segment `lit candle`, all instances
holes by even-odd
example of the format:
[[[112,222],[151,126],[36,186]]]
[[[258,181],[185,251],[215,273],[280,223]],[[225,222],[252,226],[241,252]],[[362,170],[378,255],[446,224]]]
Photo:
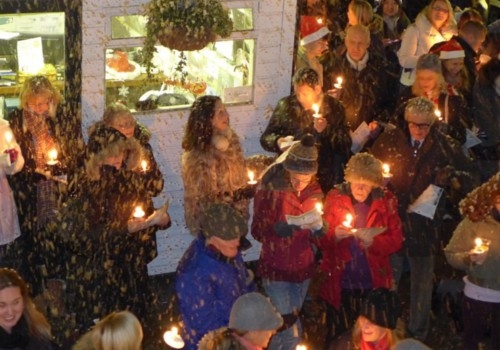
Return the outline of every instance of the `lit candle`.
[[[48,154],[49,159],[47,163],[49,165],[54,165],[58,163],[57,157],[58,155],[58,153],[56,149],[53,149],[49,151]]]
[[[253,185],[257,183],[257,181],[253,178],[255,177],[255,173],[253,171],[249,170],[248,171],[248,175],[249,181],[247,183],[251,185]]]
[[[179,349],[183,348],[185,344],[183,340],[178,333],[178,329],[176,327],[172,327],[171,330],[165,332],[163,337],[166,344],[173,348],[178,349]]]
[[[334,85],[335,88],[338,89],[342,89],[343,78],[340,76],[339,75],[336,79],[336,83]]]
[[[322,215],[323,213],[323,207],[322,203],[318,202],[315,205],[315,207],[319,214]]]
[[[390,167],[387,163],[383,163],[385,164],[382,164],[383,172],[383,177],[390,177],[393,175],[390,172]]]
[[[436,109],[434,113],[436,116],[438,120],[442,120],[441,113],[442,112],[438,109]]]
[[[5,134],[5,138],[7,147],[7,149],[10,149],[11,148],[11,144],[13,137],[12,133],[11,131],[7,131]]]
[[[299,344],[299,345],[296,346],[296,350],[307,350],[307,347],[304,345]]]
[[[138,219],[139,218],[143,218],[145,214],[145,213],[141,206],[137,206],[134,210],[133,215],[133,217]]]
[[[142,160],[141,163],[141,167],[143,172],[146,172],[148,169],[148,164],[146,160]]]
[[[486,252],[489,248],[483,241],[482,239],[478,237],[478,238],[475,239],[475,247],[473,251],[476,254],[481,254]]]
[[[353,220],[353,218],[352,214],[348,213],[346,216],[345,220],[343,221],[342,225],[348,228],[351,228],[352,227],[351,224]]]
[[[313,117],[315,118],[319,118],[322,116],[319,113],[319,106],[318,104],[314,104],[313,103],[312,108],[314,112]]]

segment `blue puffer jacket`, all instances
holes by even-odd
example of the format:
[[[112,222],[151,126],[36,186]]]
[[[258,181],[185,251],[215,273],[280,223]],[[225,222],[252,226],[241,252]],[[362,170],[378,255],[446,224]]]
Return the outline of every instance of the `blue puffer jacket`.
[[[200,339],[208,332],[228,325],[231,307],[238,297],[254,290],[254,285],[250,278],[240,253],[235,258],[229,259],[211,247],[207,247],[205,238],[200,234],[191,244],[184,254],[177,269],[176,291],[179,299],[180,311],[184,325],[184,338],[186,345],[184,349],[189,350],[195,350]]]

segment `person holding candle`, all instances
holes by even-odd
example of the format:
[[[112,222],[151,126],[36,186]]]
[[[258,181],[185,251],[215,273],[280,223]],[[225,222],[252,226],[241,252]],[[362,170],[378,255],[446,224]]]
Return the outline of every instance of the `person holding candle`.
[[[141,287],[140,280],[147,272],[137,270],[134,259],[138,259],[131,252],[137,253],[142,249],[149,247],[148,242],[138,238],[143,231],[157,225],[162,226],[168,225],[170,219],[165,206],[140,218],[134,218],[133,213],[141,198],[142,193],[130,179],[130,173],[139,170],[140,161],[143,157],[142,148],[136,138],[128,138],[114,128],[103,127],[96,131],[87,146],[85,166],[73,179],[78,185],[78,191],[74,193],[72,199],[61,212],[46,238],[46,243],[52,247],[52,255],[46,258],[47,270],[49,274],[66,279],[68,307],[76,314],[77,324],[85,329],[93,319],[102,317],[112,311],[129,308],[141,318],[146,318],[146,307],[150,297],[148,290]],[[145,262],[140,262],[140,266],[145,268]]]
[[[343,167],[350,155],[351,139],[345,119],[345,110],[341,103],[332,97],[323,93],[317,72],[310,68],[302,68],[295,73],[293,79],[294,91],[292,95],[283,98],[279,101],[272,114],[270,121],[260,139],[261,146],[267,151],[280,154],[285,151],[290,137],[297,140],[307,133],[313,134],[318,150],[318,180],[324,193],[330,190],[335,184],[343,181]],[[318,114],[321,118],[314,118],[314,113],[313,107],[316,103],[318,107]]]
[[[234,303],[241,295],[251,292],[255,289],[252,277],[246,268],[239,248],[240,242],[240,237],[245,236],[248,230],[247,221],[239,211],[226,203],[214,203],[209,205],[203,214],[202,227],[197,236],[182,256],[177,267],[175,287],[179,302],[179,308],[184,327],[185,350],[195,350],[200,339],[208,332],[228,325],[230,318],[230,312]]]
[[[357,153],[347,163],[345,172],[346,182],[337,186],[329,192],[326,198],[324,218],[328,226],[328,233],[320,242],[320,247],[323,253],[321,268],[325,275],[319,294],[327,303],[327,339],[330,341],[351,327],[360,313],[360,307],[367,296],[373,289],[382,287],[392,289],[393,277],[390,262],[390,255],[398,251],[402,244],[402,226],[397,210],[397,199],[387,188],[383,188],[382,164],[378,159],[367,153]],[[382,228],[383,232],[377,235],[356,235],[354,230],[362,228]],[[331,330],[335,328],[335,335]]]
[[[390,166],[392,177],[388,186],[398,199],[398,211],[403,224],[403,249],[392,256],[391,260],[396,284],[400,281],[404,260],[407,259],[410,267],[410,318],[407,331],[415,338],[424,341],[428,334],[433,286],[435,259],[441,244],[446,244],[443,228],[445,209],[456,204],[474,186],[478,183],[478,177],[472,163],[463,153],[455,140],[441,132],[436,124],[435,107],[432,101],[424,97],[415,97],[408,101],[405,110],[405,125],[382,133],[371,148],[371,152],[374,156]],[[425,190],[435,194],[426,198],[435,198],[427,201],[427,205],[434,210],[427,212],[413,210],[413,205]]]
[[[140,350],[143,337],[143,332],[141,324],[135,315],[128,311],[112,312],[97,323],[91,330],[81,337],[78,341],[72,348],[72,350],[111,350],[115,349],[126,350]]]
[[[150,144],[151,134],[148,129],[136,121],[129,109],[121,103],[116,102],[108,105],[104,112],[102,122],[98,122],[91,126],[89,133],[89,144],[93,143],[95,138],[101,136],[103,128],[112,128],[123,134],[127,139],[132,138],[138,141],[142,149],[141,166],[126,172],[126,183],[133,187],[136,200],[136,208],[143,212],[141,217],[152,215],[155,210],[153,201],[153,197],[158,196],[163,189],[164,182],[163,176],[154,157],[153,150]],[[149,306],[154,305],[155,294],[150,285],[147,269],[147,264],[157,256],[156,243],[156,233],[158,229],[167,229],[171,224],[170,219],[166,226],[153,225],[136,233],[127,240],[127,247],[123,249],[127,256],[125,260],[135,278],[135,289],[140,291],[144,297],[142,303]],[[136,310],[137,316],[144,320],[147,312]]]
[[[208,333],[201,340],[198,346],[198,350],[260,350],[268,348],[269,340],[283,324],[283,319],[269,299],[259,293],[253,292],[242,295],[238,298],[231,309],[230,317],[228,326]]]
[[[0,152],[2,152],[0,155],[0,213],[2,213],[2,218],[0,221],[0,261],[4,262],[4,258],[7,250],[12,242],[21,235],[17,210],[12,191],[8,181],[7,177],[20,171],[24,165],[24,160],[19,146],[15,140],[8,123],[5,119],[0,119]]]
[[[462,305],[462,311],[464,328],[463,333],[463,343],[466,350],[478,349],[480,343],[482,343],[485,332],[489,329],[494,330],[491,334],[491,348],[496,349],[500,347],[500,335],[496,330],[500,328],[500,284],[498,273],[500,266],[500,173],[497,173],[486,182],[471,192],[459,205],[464,218],[455,230],[451,239],[445,249],[447,260],[452,266],[467,273],[464,279],[465,284]],[[491,241],[488,247],[479,251],[473,246],[476,238]]]
[[[311,279],[316,269],[315,255],[317,238],[323,234],[322,211],[315,206],[322,203],[323,194],[316,178],[318,152],[314,144],[314,137],[309,133],[302,137],[300,142],[291,147],[284,161],[273,165],[264,175],[260,189],[256,193],[254,201],[254,214],[252,222],[252,236],[263,245],[257,267],[257,275],[262,278],[265,291],[284,319],[284,325],[271,341],[268,349],[294,349],[300,342],[302,329],[298,316],[304,302]],[[300,226],[288,222],[287,216],[299,216],[308,214],[312,216],[311,221]]]
[[[239,137],[235,131],[230,127],[229,115],[223,102],[219,97],[207,95],[198,98],[193,104],[185,129],[182,144],[183,151],[181,162],[184,187],[184,215],[187,227],[192,235],[198,235],[202,222],[203,212],[209,204],[220,201],[226,202],[235,208],[248,219],[249,215],[248,209],[250,200],[254,194],[256,185],[247,185],[247,167],[256,170],[250,160],[245,160]],[[244,244],[250,244],[246,240]]]
[[[442,132],[452,137],[462,144],[466,142],[466,128],[472,129],[473,124],[470,110],[467,106],[465,99],[455,92],[449,93],[446,83],[442,74],[442,65],[438,55],[430,53],[421,55],[418,59],[416,67],[416,78],[412,86],[406,87],[401,93],[398,99],[396,110],[394,117],[397,124],[404,124],[404,112],[406,103],[411,99],[418,96],[422,96],[431,100],[434,104],[436,110],[439,111],[440,118],[436,123]]]
[[[29,294],[28,287],[22,278],[15,270],[7,268],[0,268],[0,349],[11,350],[17,350],[21,349],[26,350],[55,350],[60,348],[53,343],[50,325],[44,315],[37,310]]]
[[[70,103],[63,105],[60,93],[45,76],[33,76],[25,81],[20,93],[20,106],[9,115],[9,122],[15,139],[19,144],[22,156],[26,162],[23,169],[17,173],[9,176],[9,182],[13,191],[18,211],[22,235],[16,240],[16,245],[13,249],[11,257],[14,260],[21,258],[19,270],[30,285],[35,295],[41,293],[41,272],[38,268],[42,262],[38,258],[45,253],[40,245],[44,228],[47,223],[54,218],[57,212],[66,199],[66,185],[52,176],[47,164],[49,152],[54,149],[57,151],[58,169],[69,175],[74,169],[77,157],[83,152],[84,146],[80,121],[76,116],[70,114]]]
[[[346,121],[351,131],[355,132],[364,121],[370,130],[370,139],[374,140],[381,130],[376,121],[387,121],[393,108],[393,99],[391,95],[394,78],[389,74],[390,69],[385,58],[369,49],[370,45],[370,33],[367,27],[360,24],[347,27],[345,38],[346,51],[341,55],[337,55],[331,52],[322,58],[324,69],[324,79],[323,90],[340,101],[344,105],[346,112]],[[335,88],[335,84],[340,75],[343,79],[342,89]]]

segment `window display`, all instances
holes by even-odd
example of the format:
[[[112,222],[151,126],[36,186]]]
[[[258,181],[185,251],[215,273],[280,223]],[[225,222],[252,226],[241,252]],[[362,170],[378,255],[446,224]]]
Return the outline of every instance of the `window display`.
[[[226,103],[248,103],[252,101],[253,86],[255,41],[249,34],[253,27],[253,8],[230,9],[230,14],[234,24],[233,34],[229,39],[215,42],[198,51],[181,51],[172,50],[158,44],[152,60],[151,78],[147,75],[142,53],[142,47],[135,45],[127,46],[127,39],[136,43],[138,37],[145,35],[145,20],[142,15],[111,16],[111,37],[122,45],[106,48],[106,104],[119,100],[134,110],[149,110],[171,108],[186,108],[200,95],[213,94],[221,96]]]

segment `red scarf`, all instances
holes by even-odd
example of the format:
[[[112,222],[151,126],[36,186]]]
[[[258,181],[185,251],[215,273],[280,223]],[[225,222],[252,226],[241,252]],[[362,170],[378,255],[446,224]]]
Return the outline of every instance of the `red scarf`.
[[[389,350],[390,346],[388,338],[388,332],[386,332],[383,337],[376,342],[367,342],[362,339],[361,340],[361,350]]]

